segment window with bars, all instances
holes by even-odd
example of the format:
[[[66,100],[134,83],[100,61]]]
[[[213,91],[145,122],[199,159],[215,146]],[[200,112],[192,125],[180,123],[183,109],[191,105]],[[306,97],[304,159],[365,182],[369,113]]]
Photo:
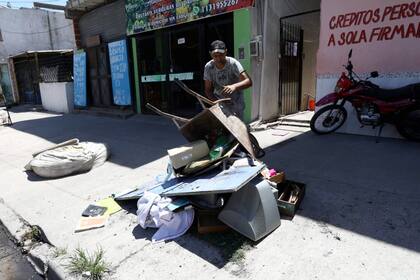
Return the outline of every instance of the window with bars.
[[[66,82],[72,80],[72,70],[73,64],[72,55],[65,54],[67,55],[57,55],[39,56],[39,68],[41,80],[43,82]]]

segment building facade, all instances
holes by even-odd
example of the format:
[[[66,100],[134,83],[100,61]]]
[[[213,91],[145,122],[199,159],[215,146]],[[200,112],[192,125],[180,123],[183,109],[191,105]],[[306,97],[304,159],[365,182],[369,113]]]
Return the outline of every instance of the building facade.
[[[29,51],[39,51],[52,50],[71,49],[75,49],[74,35],[71,21],[67,20],[62,12],[56,12],[38,9],[29,9],[25,8],[17,9],[13,9],[5,7],[0,7],[0,68],[1,72],[0,81],[9,103],[14,103],[19,102],[19,98],[18,85],[14,73],[14,66],[9,58],[16,55]]]
[[[183,91],[173,81],[177,79],[182,81],[193,90],[202,94],[204,93],[203,73],[205,64],[211,59],[209,52],[210,43],[215,40],[222,40],[227,44],[228,56],[235,56],[249,73],[251,73],[249,50],[250,32],[250,15],[249,10],[252,6],[253,1],[247,0],[243,1],[203,1],[196,3],[189,1],[160,1],[159,5],[153,4],[146,6],[139,6],[137,1],[127,1],[126,5],[127,17],[127,33],[132,44],[134,72],[138,111],[148,113],[145,105],[149,103],[168,112],[188,117],[195,115],[202,109],[196,99]],[[245,119],[251,120],[251,90],[245,90],[245,96],[246,104]],[[221,2],[227,4],[222,6]]]
[[[183,80],[193,91],[204,93],[203,70],[205,64],[210,58],[208,51],[209,43],[216,39],[224,40],[228,48],[228,55],[233,56],[241,62],[253,80],[253,87],[245,91],[245,118],[247,122],[258,120],[263,121],[276,120],[279,116],[291,114],[307,109],[309,100],[318,99],[334,90],[335,82],[342,71],[341,67],[349,50],[353,49],[358,71],[363,74],[377,69],[382,73],[376,84],[385,87],[396,87],[419,81],[418,51],[419,43],[419,0],[359,1],[354,5],[345,1],[319,0],[298,1],[288,0],[223,1],[219,0],[194,1],[186,0],[166,0],[154,1],[120,0],[113,2],[72,0],[67,3],[78,3],[72,11],[79,9],[79,23],[80,35],[75,38],[83,40],[87,28],[82,26],[83,18],[80,14],[87,10],[110,9],[112,13],[91,18],[90,26],[106,26],[110,21],[114,24],[105,31],[118,30],[111,40],[125,39],[129,67],[131,107],[139,113],[149,113],[145,105],[150,103],[159,108],[172,113],[187,116],[193,115],[200,110],[196,101],[186,94],[173,83],[174,78]],[[357,122],[353,114],[346,125],[341,130],[345,132],[373,134],[355,126]],[[362,18],[357,24],[347,25],[342,23],[353,15],[379,17],[376,21]],[[371,39],[360,39],[360,31],[375,33]],[[101,33],[91,27],[89,36]],[[332,18],[341,20],[331,27]],[[393,25],[395,31],[393,36],[389,30]],[[119,15],[118,19],[108,20]]]

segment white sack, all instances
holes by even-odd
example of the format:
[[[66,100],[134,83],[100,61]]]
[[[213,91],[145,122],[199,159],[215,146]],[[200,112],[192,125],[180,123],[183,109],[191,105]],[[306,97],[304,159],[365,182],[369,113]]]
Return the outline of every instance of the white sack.
[[[86,172],[93,168],[101,165],[105,162],[109,155],[109,151],[105,145],[101,143],[86,142],[82,142],[75,145],[70,145],[43,152],[34,157],[25,167],[25,169],[34,171],[38,175],[42,177],[51,178],[61,177],[75,173]]]

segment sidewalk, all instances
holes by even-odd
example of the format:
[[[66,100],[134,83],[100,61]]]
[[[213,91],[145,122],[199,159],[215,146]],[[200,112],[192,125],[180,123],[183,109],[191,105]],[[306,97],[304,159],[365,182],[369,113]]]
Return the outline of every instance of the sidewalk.
[[[173,123],[160,117],[138,115],[126,120],[80,115],[58,115],[36,112],[14,112],[11,116],[15,124],[11,127],[0,127],[0,199],[32,225],[39,225],[44,231],[48,240],[56,247],[67,248],[67,253],[78,247],[93,251],[100,245],[104,250],[106,260],[112,264],[113,272],[109,279],[237,279],[310,279],[418,279],[420,272],[420,196],[418,164],[420,145],[402,140],[384,139],[378,144],[370,137],[334,134],[320,137],[307,132],[307,128],[280,127],[254,133],[268,153],[263,161],[271,167],[285,170],[288,178],[306,183],[307,191],[301,210],[292,221],[282,220],[282,225],[274,232],[251,248],[233,247],[228,244],[217,246],[206,238],[190,233],[174,241],[161,244],[151,244],[150,239],[155,230],[143,230],[136,224],[135,203],[124,205],[125,210],[113,215],[105,228],[74,234],[74,229],[81,213],[88,204],[151,179],[166,170],[166,150],[186,142]],[[54,180],[42,180],[22,170],[33,152],[50,145],[75,137],[83,141],[107,142],[112,153],[111,158],[102,166],[87,173]],[[236,249],[244,251],[235,259],[230,258]]]

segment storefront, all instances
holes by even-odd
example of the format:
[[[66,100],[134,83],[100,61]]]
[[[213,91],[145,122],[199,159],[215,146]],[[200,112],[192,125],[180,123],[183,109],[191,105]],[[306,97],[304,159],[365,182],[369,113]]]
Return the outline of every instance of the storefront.
[[[341,72],[345,71],[342,64],[346,64],[349,51],[352,50],[352,62],[354,66],[354,71],[363,79],[369,76],[372,71],[379,71],[379,77],[370,80],[383,88],[396,88],[420,82],[420,0],[392,0],[386,1],[376,0],[368,1],[356,0],[349,2],[342,1],[339,5],[334,0],[323,0],[321,7],[321,26],[320,41],[317,62],[317,100],[333,91]],[[378,133],[378,128],[374,129],[370,127],[361,127],[354,109],[348,105],[347,110],[349,117],[340,130],[342,132],[369,135],[374,135]],[[384,126],[383,136],[399,137],[394,125]]]
[[[251,58],[253,86],[252,120],[258,119],[262,121],[276,120],[279,116],[291,114],[308,109],[308,101],[316,96],[316,56],[319,40],[320,16],[320,0],[303,1],[283,0],[258,0],[251,12],[251,46],[255,44],[259,51]]]
[[[134,72],[138,111],[149,113],[145,106],[149,103],[165,111],[188,117],[193,116],[201,110],[197,100],[180,89],[173,83],[174,79],[182,80],[189,87],[195,91],[204,94],[204,88],[203,75],[204,65],[211,59],[208,51],[210,43],[216,39],[224,41],[228,48],[228,55],[236,57],[243,65],[247,71],[251,73],[249,48],[250,36],[250,11],[253,1],[248,0],[236,1],[142,1],[147,3],[140,3],[140,1],[127,1],[126,5],[127,15],[127,32],[132,43]],[[251,90],[245,91],[246,99],[246,119],[251,120]]]
[[[79,50],[74,57],[75,104],[76,108],[81,109],[91,108],[97,110],[119,114],[118,111],[129,114],[133,112],[134,97],[131,90],[130,61],[130,47],[126,39],[126,23],[125,0],[101,1],[95,3],[87,1],[69,1],[67,5],[67,15],[73,18],[76,40]]]
[[[254,82],[253,89],[252,119],[267,121],[308,108],[308,99],[314,98],[318,100],[327,94],[333,92],[338,78],[344,70],[343,66],[347,61],[348,52],[352,49],[354,69],[362,78],[366,78],[371,71],[379,71],[379,77],[374,80],[375,84],[385,88],[395,88],[420,82],[420,39],[420,1],[411,0],[369,1],[350,1],[318,0],[304,1],[282,0],[259,0],[251,10],[252,41],[259,37],[262,51],[259,57],[251,58],[252,77]],[[361,128],[354,110],[348,106],[349,117],[340,132],[375,135],[378,131],[369,127]],[[385,126],[382,136],[397,136],[394,126]]]

